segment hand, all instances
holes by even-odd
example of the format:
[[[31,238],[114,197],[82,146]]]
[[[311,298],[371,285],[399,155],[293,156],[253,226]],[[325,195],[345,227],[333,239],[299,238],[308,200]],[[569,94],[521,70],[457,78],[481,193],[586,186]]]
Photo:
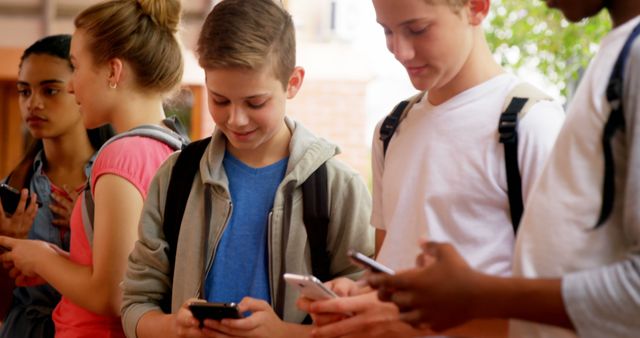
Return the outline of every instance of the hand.
[[[294,324],[285,323],[277,316],[270,305],[265,301],[249,297],[245,297],[238,305],[240,312],[243,313],[248,311],[252,314],[246,318],[238,319],[223,319],[222,321],[210,320],[205,320],[205,328],[225,334],[223,337],[287,337],[290,332],[289,326]]]
[[[0,245],[10,250],[0,255],[4,267],[10,269],[10,277],[15,278],[22,276],[32,278],[38,277],[37,266],[47,259],[46,257],[52,255],[59,255],[58,251],[53,244],[47,242],[36,240],[17,239],[0,235]]]
[[[28,235],[38,210],[37,203],[29,203],[29,206],[25,208],[26,203],[28,196],[28,189],[22,189],[20,199],[15,212],[10,216],[6,214],[0,202],[0,235],[23,239],[27,238]],[[37,201],[37,195],[33,192],[31,195],[31,201]]]
[[[393,276],[378,274],[368,276],[367,280],[372,287],[378,289],[379,298],[384,301],[391,301],[401,310],[400,318],[418,328],[430,327],[434,331],[439,332],[459,325],[473,319],[476,306],[476,281],[484,275],[473,271],[452,245],[429,242],[422,245],[423,253],[418,259],[418,268],[398,273]]]
[[[400,321],[398,308],[394,305],[390,303],[384,303],[378,300],[375,292],[368,292],[370,293],[360,295],[317,302],[310,307],[311,312],[324,313],[351,313],[351,316],[345,316],[343,320],[316,327],[312,331],[312,337],[317,338],[342,337],[387,337],[394,336],[403,337],[416,335],[419,334],[407,324]]]
[[[319,313],[311,311],[312,304],[323,301],[317,301],[300,295],[296,303],[298,308],[310,314],[316,327],[336,322],[345,319],[348,315],[345,313]],[[341,297],[353,296],[366,293],[372,290],[368,287],[364,286],[362,282],[356,282],[347,278],[341,277],[324,283],[325,286]]]
[[[186,338],[216,337],[213,335],[208,335],[203,328],[202,328],[198,319],[194,318],[188,307],[189,304],[193,302],[204,302],[204,300],[192,298],[184,302],[176,314],[167,315],[171,318],[173,331],[173,337]]]
[[[78,196],[78,193],[67,187],[69,186],[64,185],[63,188],[66,193],[62,193],[55,191],[51,194],[52,202],[49,206],[50,211],[51,210],[54,217],[52,223],[56,226],[65,228],[69,228],[71,214],[76,200]]]

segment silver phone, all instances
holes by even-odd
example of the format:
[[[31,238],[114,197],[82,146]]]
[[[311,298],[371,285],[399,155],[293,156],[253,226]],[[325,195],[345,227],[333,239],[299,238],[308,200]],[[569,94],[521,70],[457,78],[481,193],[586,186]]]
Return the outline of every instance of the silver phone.
[[[311,275],[301,275],[289,273],[285,273],[283,276],[286,282],[290,285],[299,290],[301,294],[308,298],[315,300],[322,300],[334,298],[338,297],[334,292],[326,287],[320,280],[315,277]]]
[[[386,266],[363,254],[354,250],[349,250],[348,255],[351,259],[353,263],[363,268],[375,273],[383,273],[391,275],[395,274],[394,270]]]

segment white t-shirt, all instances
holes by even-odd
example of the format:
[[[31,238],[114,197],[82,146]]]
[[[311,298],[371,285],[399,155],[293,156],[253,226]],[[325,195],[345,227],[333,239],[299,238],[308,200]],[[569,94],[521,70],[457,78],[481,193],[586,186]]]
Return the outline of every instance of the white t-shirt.
[[[511,74],[502,74],[463,92],[437,106],[431,105],[425,97],[413,107],[399,126],[390,142],[385,160],[382,150],[382,142],[378,139],[380,123],[377,128],[373,144],[373,203],[372,226],[387,231],[378,259],[383,263],[395,269],[413,268],[419,251],[419,239],[425,238],[452,243],[475,269],[495,275],[510,275],[514,236],[510,217],[503,143],[499,143],[498,122],[507,94],[520,81]],[[527,195],[551,149],[564,118],[564,112],[559,104],[549,101],[541,101],[533,106],[519,124],[518,160],[522,178],[523,196]]]
[[[615,162],[616,193],[614,207],[611,214],[604,224],[594,230],[601,208],[604,171],[603,148],[601,142],[604,125],[610,114],[610,107],[605,96],[605,90],[615,61],[632,28],[640,22],[640,18],[636,18],[612,31],[603,39],[599,50],[586,71],[568,111],[567,119],[548,162],[530,196],[521,222],[514,261],[514,275],[530,277],[555,278],[563,276],[563,296],[568,313],[583,337],[640,337],[640,332],[624,332],[624,325],[617,325],[605,316],[621,316],[620,304],[606,303],[611,294],[624,293],[624,297],[632,301],[633,296],[617,288],[625,281],[617,278],[615,269],[611,269],[609,277],[605,271],[595,272],[594,268],[613,264],[627,259],[633,240],[625,234],[623,223],[623,201],[625,197],[624,187],[631,188],[619,180],[627,178],[627,158],[619,144],[614,148]],[[575,333],[563,329],[520,321],[512,321],[510,331],[511,337],[576,337]],[[578,270],[587,272],[580,276]],[[636,297],[640,296],[640,291],[636,290]]]

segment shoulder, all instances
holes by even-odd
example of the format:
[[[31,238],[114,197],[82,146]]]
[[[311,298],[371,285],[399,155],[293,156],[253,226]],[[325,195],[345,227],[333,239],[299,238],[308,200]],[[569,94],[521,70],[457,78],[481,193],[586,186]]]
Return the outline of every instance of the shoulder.
[[[159,141],[145,137],[135,136],[130,137],[126,137],[113,141],[100,150],[92,169],[92,186],[95,186],[95,181],[103,174],[114,174],[122,177],[137,185],[136,182],[146,184],[156,172],[160,166],[173,151],[170,147]]]
[[[537,130],[547,128],[554,126],[558,127],[563,124],[566,114],[561,104],[555,100],[537,100],[528,110],[519,123],[519,130]]]
[[[110,167],[116,167],[133,165],[135,166],[144,167],[148,164],[158,164],[165,160],[173,151],[169,146],[159,141],[150,138],[138,136],[131,136],[122,138],[114,141],[106,145],[99,153],[96,159],[94,166],[100,168],[105,166]]]
[[[328,182],[331,187],[342,189],[349,187],[353,188],[357,186],[366,189],[366,185],[360,174],[347,164],[344,162],[335,158],[331,158],[325,162],[327,169]]]

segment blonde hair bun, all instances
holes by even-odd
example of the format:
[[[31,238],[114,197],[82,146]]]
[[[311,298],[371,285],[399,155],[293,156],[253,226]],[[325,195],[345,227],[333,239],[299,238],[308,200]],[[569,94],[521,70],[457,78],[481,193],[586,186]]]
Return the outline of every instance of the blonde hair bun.
[[[165,27],[173,33],[177,33],[180,20],[181,10],[181,4],[179,0],[136,0],[143,12],[148,15],[152,20],[155,23],[162,27]]]

